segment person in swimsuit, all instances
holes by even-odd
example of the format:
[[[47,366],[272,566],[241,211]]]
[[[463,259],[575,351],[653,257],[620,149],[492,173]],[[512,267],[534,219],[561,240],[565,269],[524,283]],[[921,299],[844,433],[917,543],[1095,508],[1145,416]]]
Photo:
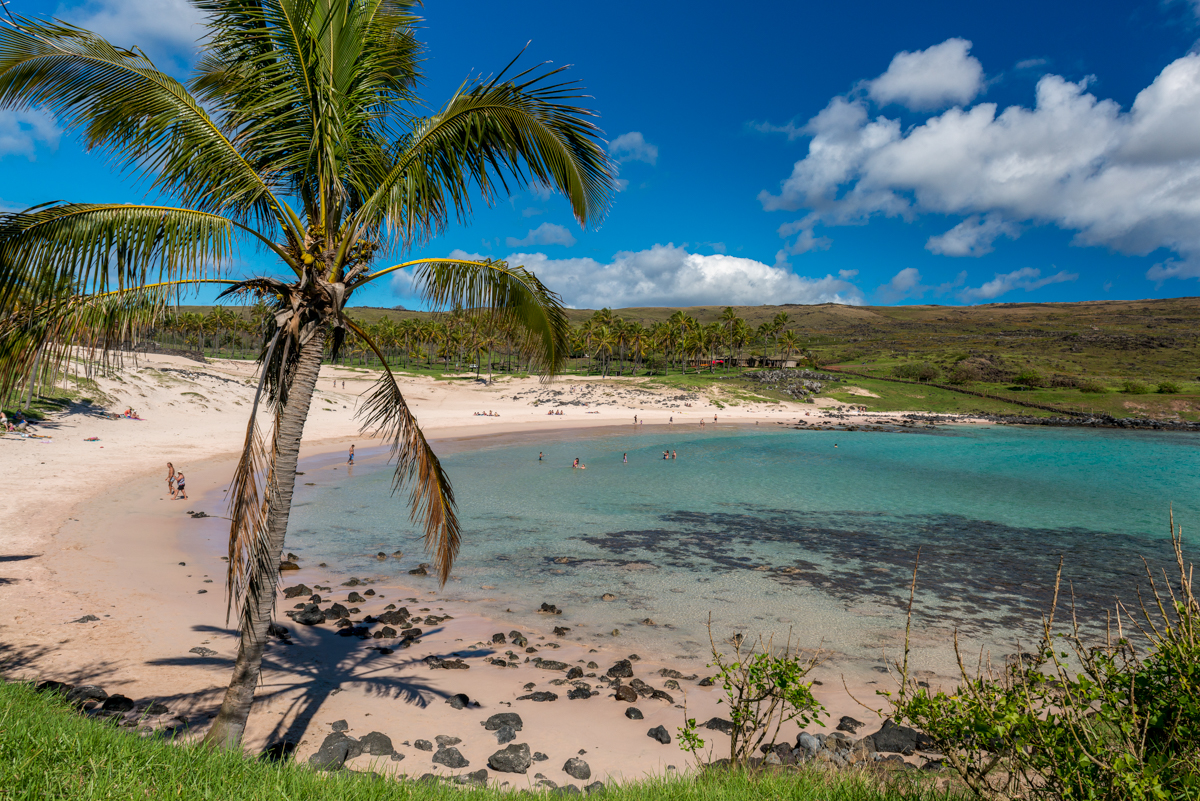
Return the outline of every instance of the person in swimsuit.
[[[628,460],[627,457],[627,453],[624,453],[623,456],[623,463],[627,464]]]
[[[539,462],[543,461],[545,455],[541,452],[539,452],[538,460]]]
[[[349,448],[349,452],[347,464],[352,466],[354,463],[354,446],[352,443]]]
[[[673,449],[671,458],[674,460],[675,459],[677,459],[677,454]]]
[[[577,456],[574,460],[572,465],[573,469],[575,469],[579,467],[579,460]]]
[[[168,462],[167,466],[168,470],[167,482],[169,493],[173,499],[176,494],[175,484],[176,474],[172,463]]]
[[[188,498],[185,486],[185,476],[179,471],[176,475],[176,483],[177,495],[176,499],[187,500]]]

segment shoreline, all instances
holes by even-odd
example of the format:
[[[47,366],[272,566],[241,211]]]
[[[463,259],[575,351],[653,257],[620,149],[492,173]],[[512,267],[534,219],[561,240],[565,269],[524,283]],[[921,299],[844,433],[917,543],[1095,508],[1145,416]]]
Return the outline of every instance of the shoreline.
[[[6,459],[5,485],[16,490],[0,501],[0,515],[10,532],[0,564],[0,593],[11,613],[0,626],[0,655],[5,673],[98,684],[135,698],[159,700],[200,734],[226,685],[236,639],[224,623],[224,545],[228,531],[221,497],[241,445],[250,388],[244,380],[252,364],[178,365],[164,356],[104,387],[143,411],[146,421],[100,419],[79,408],[41,427],[54,441],[0,439]],[[276,619],[291,630],[293,645],[272,644],[264,661],[264,680],[247,729],[248,750],[289,741],[302,761],[315,751],[335,720],[346,719],[355,737],[376,729],[389,736],[406,758],[386,767],[413,775],[450,771],[430,761],[433,754],[401,744],[446,735],[463,739],[459,749],[476,770],[499,745],[478,723],[495,712],[519,711],[527,727],[520,740],[552,757],[533,766],[555,782],[567,782],[558,766],[583,748],[596,778],[628,779],[683,768],[692,760],[675,745],[660,745],[644,732],[661,724],[674,736],[686,697],[687,715],[702,721],[719,714],[713,691],[679,679],[676,691],[659,669],[708,676],[699,663],[651,657],[633,663],[636,676],[673,699],[638,699],[644,720],[629,721],[598,677],[628,655],[617,642],[599,647],[554,637],[552,615],[539,626],[516,626],[478,612],[470,600],[452,599],[453,587],[431,590],[392,577],[363,585],[376,592],[361,614],[376,615],[392,602],[438,620],[417,645],[386,654],[374,649],[392,642],[339,637],[332,626],[297,626],[283,615],[299,599],[280,599]],[[485,387],[413,378],[401,384],[437,453],[531,441],[536,436],[556,440],[628,432],[634,415],[653,418],[636,430],[658,433],[672,416],[685,431],[712,413],[720,416],[720,429],[859,426],[870,431],[892,419],[943,421],[946,416],[918,413],[853,413],[807,404],[771,404],[761,409],[679,408],[668,395],[608,403],[594,414],[568,407],[568,415],[551,417],[525,400],[531,392],[575,392],[580,388],[518,380]],[[363,462],[374,461],[387,446],[361,435],[350,411],[371,374],[323,367],[321,382],[348,382],[350,390],[320,388],[306,430],[301,471],[333,468],[338,452],[355,442]],[[496,667],[483,658],[508,658],[512,630],[520,631],[540,657],[585,668],[583,680],[601,695],[568,700],[562,674],[538,669],[519,652],[519,667]],[[822,682],[818,696],[830,712],[828,732],[843,714],[866,721],[865,735],[879,724],[847,694],[833,664],[812,673]],[[280,589],[301,583],[331,587],[319,595],[343,603],[351,590],[307,562],[281,579]],[[163,465],[168,458],[187,471],[190,502],[166,500]],[[889,676],[857,672],[846,680],[855,697],[870,703],[876,689],[891,689]],[[422,659],[457,654],[471,665],[468,671],[429,669]],[[485,706],[455,711],[443,700],[463,691]],[[538,692],[556,692],[558,701],[517,700],[531,681]],[[501,417],[474,417],[471,409],[499,409]],[[995,425],[992,421],[948,416],[956,423]],[[196,519],[183,515],[190,509],[214,516]],[[360,768],[372,761],[365,755],[351,764]],[[89,614],[98,620],[74,623]]]

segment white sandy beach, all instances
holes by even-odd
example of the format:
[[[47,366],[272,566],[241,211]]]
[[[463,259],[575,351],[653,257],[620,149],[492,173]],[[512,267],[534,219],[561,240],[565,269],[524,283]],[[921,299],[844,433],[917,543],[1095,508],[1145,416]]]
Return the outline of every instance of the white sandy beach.
[[[100,383],[114,412],[132,405],[144,420],[113,420],[83,411],[60,414],[38,429],[51,440],[0,437],[2,547],[0,551],[0,595],[7,613],[0,625],[0,657],[6,674],[96,684],[136,699],[159,699],[200,734],[220,701],[237,642],[225,621],[223,544],[228,530],[219,499],[242,439],[253,392],[251,363],[223,362],[202,365],[179,358],[154,355]],[[674,737],[685,713],[702,721],[720,713],[713,690],[680,680],[681,690],[667,688],[661,667],[692,674],[700,667],[635,661],[635,676],[671,695],[675,703],[642,697],[636,704],[645,720],[629,720],[597,677],[628,654],[617,638],[601,649],[552,635],[553,615],[540,630],[521,631],[542,658],[580,666],[596,695],[568,701],[562,671],[540,670],[533,662],[500,668],[483,660],[514,648],[511,644],[491,646],[492,635],[514,627],[475,614],[469,604],[449,600],[432,579],[414,578],[409,587],[378,581],[361,613],[379,614],[389,602],[441,618],[414,647],[384,654],[377,647],[397,642],[338,637],[332,626],[299,627],[282,615],[300,598],[280,602],[276,618],[293,632],[294,645],[271,644],[245,745],[252,751],[282,740],[293,742],[300,760],[314,752],[337,719],[347,720],[352,737],[376,730],[388,735],[405,759],[379,766],[413,775],[475,771],[501,746],[479,723],[496,712],[518,711],[525,725],[517,740],[549,756],[524,775],[494,774],[493,779],[533,783],[535,771],[560,784],[574,781],[561,771],[564,761],[584,750],[595,780],[629,779],[690,765],[675,741],[665,746],[647,737],[647,729],[662,724]],[[633,423],[634,414],[648,423],[696,424],[716,413],[721,424],[818,422],[828,412],[811,404],[758,404],[717,409],[702,400],[682,409],[662,390],[621,391],[633,381],[498,379],[494,384],[406,377],[402,387],[424,430],[435,442],[496,434],[516,435]],[[361,435],[353,414],[374,373],[325,367],[310,414],[302,457],[380,445]],[[877,729],[877,722],[848,696],[836,672],[821,668],[819,695],[833,719],[850,714]],[[432,754],[404,744],[440,735],[455,736],[470,766],[455,771],[431,762]],[[331,586],[322,596],[344,602],[347,591],[316,566],[305,563],[280,583]],[[186,474],[190,501],[170,501],[165,482],[167,461]],[[551,391],[589,404],[565,406],[560,417],[532,403]],[[463,653],[470,670],[430,670],[422,658]],[[876,676],[847,677],[859,698],[873,704]],[[528,683],[561,696],[555,702],[516,701]],[[455,711],[445,699],[463,692],[480,706]],[[853,415],[838,422],[868,422],[874,415]],[[361,756],[351,765],[362,767],[379,757]],[[194,510],[214,516],[197,520],[184,513]],[[99,621],[70,623],[87,614]]]

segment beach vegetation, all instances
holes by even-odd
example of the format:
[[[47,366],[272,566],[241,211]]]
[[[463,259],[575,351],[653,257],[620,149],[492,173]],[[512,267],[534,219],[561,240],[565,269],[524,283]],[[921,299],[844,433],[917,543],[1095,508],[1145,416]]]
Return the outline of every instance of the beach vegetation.
[[[1170,521],[1175,575],[1157,575],[1146,565],[1147,586],[1134,610],[1119,603],[1105,621],[1080,621],[1072,603],[1065,613],[1060,609],[1062,562],[1055,580],[1053,601],[1043,616],[1039,641],[996,664],[983,660],[970,670],[955,638],[961,680],[954,690],[932,689],[908,677],[908,637],[897,693],[886,693],[896,720],[909,722],[927,735],[970,790],[981,799],[1041,798],[1056,801],[1091,799],[1138,801],[1200,798],[1200,602],[1193,590],[1192,569],[1183,556],[1182,533]]]
[[[510,328],[527,368],[550,375],[563,367],[569,351],[569,327],[561,300],[524,267],[487,259],[423,258],[392,263],[392,257],[426,245],[453,221],[467,222],[475,202],[494,203],[518,187],[543,186],[563,194],[581,226],[600,222],[614,192],[615,170],[578,84],[563,81],[562,68],[506,69],[488,78],[471,78],[442,103],[418,97],[424,53],[413,2],[273,0],[247,4],[224,0],[197,0],[209,26],[192,77],[184,84],[158,69],[142,49],[116,47],[98,34],[62,22],[13,16],[0,29],[0,109],[44,109],[121,171],[145,179],[152,198],[142,203],[53,202],[0,216],[0,398],[64,372],[72,363],[120,350],[162,320],[181,294],[206,284],[222,287],[221,301],[253,304],[260,377],[231,486],[227,602],[242,635],[229,688],[205,741],[216,747],[237,748],[251,707],[274,605],[301,440],[321,364],[350,350],[369,351],[383,363],[378,381],[359,408],[364,427],[388,441],[396,465],[393,488],[408,488],[412,520],[422,529],[439,577],[445,582],[459,546],[459,526],[450,481],[418,425],[377,341],[344,310],[354,293],[379,280],[404,274],[428,307]],[[236,246],[250,244],[274,258],[282,275],[230,278]],[[221,347],[234,316],[215,311],[179,322],[200,344]],[[465,352],[469,343],[449,338],[438,343],[446,355]],[[272,413],[260,427],[259,409]]]
[[[776,644],[773,637],[753,641],[737,632],[727,641],[732,648],[732,654],[725,654],[715,641],[710,614],[708,626],[712,660],[707,666],[716,670],[711,682],[723,692],[717,703],[726,706],[730,718],[729,737],[729,764],[736,767],[747,767],[763,745],[775,746],[782,724],[796,720],[802,730],[810,724],[824,725],[820,719],[825,708],[813,697],[811,680],[806,680],[807,674],[822,662],[820,652],[805,656],[793,642],[790,633],[782,647]],[[685,709],[685,723],[679,728],[681,748],[695,754],[705,747],[705,741],[699,736],[696,719],[687,718]]]

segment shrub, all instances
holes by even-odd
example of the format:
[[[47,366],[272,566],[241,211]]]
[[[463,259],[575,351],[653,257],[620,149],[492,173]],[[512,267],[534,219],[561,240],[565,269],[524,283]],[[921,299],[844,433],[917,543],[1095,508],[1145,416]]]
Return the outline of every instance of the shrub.
[[[948,375],[948,380],[950,384],[957,385],[961,385],[981,381],[982,375],[980,371],[975,365],[960,363],[952,368]]]
[[[1108,387],[1096,379],[1089,379],[1079,382],[1078,387],[1081,392],[1088,393],[1102,394],[1108,391]]]
[[[1032,653],[1019,653],[997,669],[988,664],[969,674],[959,653],[961,684],[951,692],[933,691],[909,678],[907,638],[899,692],[891,698],[895,717],[924,731],[971,790],[982,799],[1042,798],[1145,801],[1200,798],[1200,607],[1182,551],[1181,532],[1171,520],[1171,538],[1179,578],[1159,585],[1147,566],[1150,588],[1136,615],[1118,603],[1115,633],[1110,623],[1103,641],[1086,640],[1072,608],[1069,627],[1055,626],[1062,570],[1061,560],[1052,604],[1043,621],[1041,638]],[[1121,619],[1132,623],[1128,637]]]
[[[927,363],[915,364],[917,363],[908,363],[896,366],[893,370],[893,374],[899,378],[918,381],[927,382],[936,380],[940,374],[939,368],[934,365]]]
[[[719,651],[712,636],[710,614],[708,627],[713,662],[707,666],[717,670],[712,683],[720,687],[724,695],[717,703],[727,705],[733,726],[730,735],[730,762],[735,766],[746,766],[766,739],[773,746],[782,724],[797,719],[801,728],[813,722],[823,725],[819,716],[825,709],[812,695],[812,681],[804,681],[806,675],[821,662],[819,653],[804,661],[789,637],[781,652],[776,653],[771,637],[764,642],[760,636],[757,646],[749,643],[740,633],[733,636],[734,653],[732,659]],[[695,755],[706,743],[698,736],[696,719],[685,718],[685,725],[679,728],[680,747]]]
[[[1122,387],[1121,391],[1127,394],[1145,394],[1150,391],[1148,386],[1144,383],[1135,379],[1127,379],[1122,382]]]
[[[1018,374],[1014,379],[1014,383],[1030,388],[1043,386],[1045,382],[1043,376],[1035,370],[1028,368]]]
[[[1163,394],[1176,394],[1182,391],[1181,385],[1173,381],[1164,381],[1157,384],[1157,392]]]

